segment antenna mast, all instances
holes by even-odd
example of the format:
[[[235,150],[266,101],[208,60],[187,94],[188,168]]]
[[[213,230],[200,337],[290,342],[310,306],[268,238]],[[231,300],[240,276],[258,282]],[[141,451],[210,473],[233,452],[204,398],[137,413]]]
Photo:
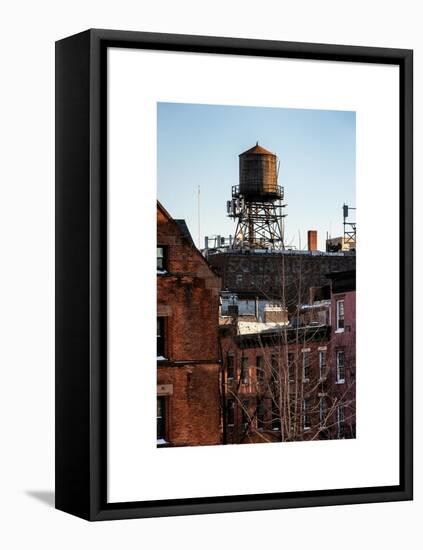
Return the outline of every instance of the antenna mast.
[[[197,212],[198,220],[198,249],[201,249],[201,244],[200,221],[200,185],[198,185],[198,214]]]

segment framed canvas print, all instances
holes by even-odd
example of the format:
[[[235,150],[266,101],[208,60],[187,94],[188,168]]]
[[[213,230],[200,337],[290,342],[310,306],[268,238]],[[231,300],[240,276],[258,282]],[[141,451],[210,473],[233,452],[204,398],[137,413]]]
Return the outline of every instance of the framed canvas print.
[[[408,50],[98,30],[89,30],[56,43],[56,508],[89,520],[99,520],[405,500],[412,499],[412,52]]]

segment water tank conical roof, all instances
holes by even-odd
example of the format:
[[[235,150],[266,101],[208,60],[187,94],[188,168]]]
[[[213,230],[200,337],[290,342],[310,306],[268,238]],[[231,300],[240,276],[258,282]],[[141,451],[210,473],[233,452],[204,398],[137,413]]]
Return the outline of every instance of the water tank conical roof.
[[[256,141],[256,145],[240,154],[239,156],[248,155],[271,155],[276,156],[276,155],[258,144]]]

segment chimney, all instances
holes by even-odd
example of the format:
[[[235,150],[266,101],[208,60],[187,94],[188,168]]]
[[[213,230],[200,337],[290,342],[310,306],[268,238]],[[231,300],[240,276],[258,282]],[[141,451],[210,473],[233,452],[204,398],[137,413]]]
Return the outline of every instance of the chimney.
[[[315,230],[308,230],[307,236],[308,238],[308,250],[311,251],[317,251],[317,231]]]

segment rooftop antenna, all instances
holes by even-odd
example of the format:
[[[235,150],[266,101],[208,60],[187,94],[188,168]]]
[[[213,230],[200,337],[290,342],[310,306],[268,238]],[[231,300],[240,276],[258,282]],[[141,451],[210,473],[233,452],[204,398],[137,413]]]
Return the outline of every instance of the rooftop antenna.
[[[356,208],[344,203],[343,206],[343,216],[344,238],[344,244],[348,245],[349,249],[356,249],[356,227],[355,214]]]
[[[198,219],[198,247],[200,250],[201,246],[201,242],[200,223],[200,185],[198,185],[198,211],[197,215]]]

